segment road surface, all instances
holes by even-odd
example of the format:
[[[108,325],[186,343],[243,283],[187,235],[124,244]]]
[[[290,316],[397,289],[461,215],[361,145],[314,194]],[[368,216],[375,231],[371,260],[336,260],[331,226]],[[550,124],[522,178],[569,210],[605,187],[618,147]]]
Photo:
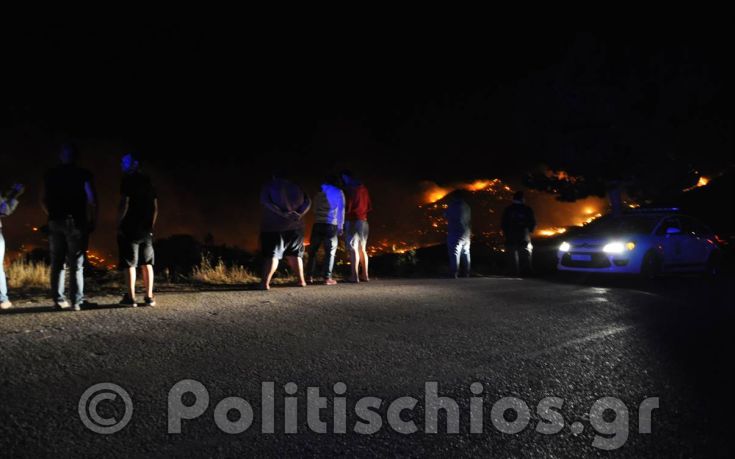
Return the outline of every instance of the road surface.
[[[157,308],[118,308],[111,297],[94,298],[100,306],[79,312],[55,312],[43,304],[25,304],[0,315],[0,450],[5,455],[35,456],[108,455],[114,456],[275,454],[280,455],[471,455],[588,457],[612,448],[623,457],[729,455],[733,413],[731,368],[733,285],[729,280],[670,279],[654,283],[575,279],[517,279],[501,278],[389,280],[357,285],[278,287],[270,292],[232,291],[159,294]],[[109,399],[84,392],[97,383],[113,383],[129,394],[129,408],[121,394]],[[433,381],[452,413],[437,409],[437,398],[426,398]],[[307,387],[318,387],[326,408],[307,397]],[[118,427],[116,434],[97,432]],[[309,414],[306,407],[313,401],[316,408]],[[452,433],[455,414],[459,433]],[[558,404],[544,411],[542,404]],[[192,393],[176,392],[188,386]]]

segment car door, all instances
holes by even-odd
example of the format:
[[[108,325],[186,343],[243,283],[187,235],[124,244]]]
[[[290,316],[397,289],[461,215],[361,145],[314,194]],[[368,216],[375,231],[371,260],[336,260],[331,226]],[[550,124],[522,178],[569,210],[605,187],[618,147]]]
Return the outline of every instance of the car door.
[[[693,218],[689,217],[678,217],[682,225],[682,230],[684,237],[683,263],[685,263],[692,268],[699,267],[707,262],[710,250],[706,228],[700,223]]]
[[[684,259],[685,239],[681,230],[681,224],[677,217],[666,217],[662,222],[657,230],[656,235],[660,237],[661,244],[663,249],[663,258],[662,262],[664,270],[680,270]]]

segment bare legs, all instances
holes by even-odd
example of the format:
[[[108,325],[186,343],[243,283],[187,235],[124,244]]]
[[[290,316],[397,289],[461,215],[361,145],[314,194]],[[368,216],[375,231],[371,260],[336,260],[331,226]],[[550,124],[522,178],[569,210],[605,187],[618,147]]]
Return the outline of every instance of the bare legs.
[[[279,261],[278,258],[265,259],[261,284],[261,290],[270,290],[270,283],[275,272],[277,270]]]
[[[144,265],[141,267],[143,278],[146,298],[153,298],[153,284],[154,280],[153,265]],[[136,267],[130,267],[125,271],[125,275],[129,297],[135,299]]]
[[[261,284],[261,289],[266,290],[270,290],[270,285],[272,278],[278,267],[279,262],[278,258],[271,258],[264,261],[263,274]],[[293,273],[298,276],[298,282],[300,286],[305,287],[306,283],[304,276],[303,261],[302,257],[289,256],[285,257],[288,264]]]
[[[368,267],[369,263],[369,259],[366,248],[366,244],[358,242],[357,247],[351,247],[349,252],[351,267],[351,282],[369,281]]]
[[[136,267],[129,267],[125,272],[125,276],[128,290],[128,294],[131,299],[135,299],[135,295],[136,273]]]
[[[153,298],[153,286],[154,280],[153,265],[143,265],[142,269],[145,289],[147,299],[148,298]]]
[[[293,273],[297,275],[299,285],[303,287],[307,285],[305,281],[304,275],[303,260],[301,257],[289,256],[285,257],[288,264]]]

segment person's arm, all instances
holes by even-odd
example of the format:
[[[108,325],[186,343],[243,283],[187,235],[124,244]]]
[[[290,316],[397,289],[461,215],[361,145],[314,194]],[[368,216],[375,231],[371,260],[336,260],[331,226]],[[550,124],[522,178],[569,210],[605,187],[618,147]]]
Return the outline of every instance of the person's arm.
[[[91,177],[85,182],[84,186],[87,202],[87,215],[89,227],[89,231],[92,232],[96,227],[98,215],[97,196],[93,181]]]
[[[349,215],[352,211],[352,199],[350,198],[350,194],[346,191],[344,191],[345,197],[345,211],[346,215]]]
[[[342,233],[344,228],[345,210],[345,201],[346,201],[344,193],[342,190],[339,190],[340,201],[338,202],[337,211],[337,216],[338,230],[340,234]]]
[[[14,212],[17,207],[18,203],[17,199],[11,197],[7,198],[2,197],[0,200],[0,216],[6,217],[10,215]]]
[[[46,191],[47,193],[46,179],[44,178],[41,182],[39,189],[39,198],[41,209],[47,217],[49,214],[47,200],[47,196]]]
[[[373,210],[372,203],[369,192],[368,192],[367,188],[364,188],[364,192],[365,198],[367,201],[367,211],[368,213],[372,211]]]
[[[534,232],[536,226],[536,222],[535,217],[533,211],[530,207],[528,207],[529,219],[529,233],[533,233],[533,230]]]
[[[260,201],[261,205],[262,205],[269,210],[274,213],[284,218],[288,218],[288,214],[279,207],[274,204],[271,199],[268,187],[264,187],[261,192]]]
[[[294,212],[299,216],[299,220],[301,218],[308,212],[312,205],[311,200],[307,194],[303,192],[304,199],[301,205]]]
[[[0,196],[0,215],[4,216],[8,216],[12,214],[16,209],[18,205],[18,201],[17,198],[22,195],[25,190],[24,186],[20,184],[14,184],[9,192],[6,197]]]
[[[120,203],[118,209],[118,228],[121,226],[124,219],[127,214],[129,207],[129,197],[124,195],[121,198]]]
[[[156,197],[154,200],[154,208],[152,222],[152,227],[155,227],[155,225],[157,221],[159,211],[158,200]]]

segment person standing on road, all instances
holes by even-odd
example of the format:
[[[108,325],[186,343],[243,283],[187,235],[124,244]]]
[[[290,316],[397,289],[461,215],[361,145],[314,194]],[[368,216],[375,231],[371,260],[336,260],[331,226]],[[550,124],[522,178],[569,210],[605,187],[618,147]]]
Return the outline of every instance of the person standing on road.
[[[454,278],[459,277],[462,263],[465,269],[464,276],[469,278],[471,266],[470,250],[471,238],[471,209],[465,199],[465,194],[464,190],[456,190],[449,195],[448,206],[444,214],[447,221],[448,230],[447,233],[447,245],[449,257],[450,272],[450,276]]]
[[[338,180],[336,176],[329,176],[323,181],[320,192],[314,198],[315,222],[312,227],[309,250],[308,271],[309,283],[313,283],[313,277],[316,267],[318,250],[323,244],[325,252],[324,269],[324,285],[334,285],[338,283],[332,278],[332,274],[338,242],[338,237],[343,234],[345,214],[345,194],[338,186]]]
[[[65,273],[67,267],[70,271],[70,279],[72,310],[79,311],[84,300],[84,288],[83,269],[89,236],[95,229],[98,214],[97,199],[92,175],[88,170],[77,166],[78,150],[73,144],[63,144],[60,150],[60,164],[46,172],[43,183],[42,198],[42,207],[48,218],[51,271],[51,288],[56,309],[66,309],[70,307],[65,297]]]
[[[349,171],[343,171],[341,175],[343,180],[346,199],[346,211],[345,240],[347,249],[349,253],[352,272],[349,282],[369,282],[367,243],[369,232],[369,227],[367,219],[368,213],[372,211],[372,204],[367,187],[363,184]]]
[[[522,191],[519,191],[514,194],[512,204],[505,209],[502,218],[502,229],[505,239],[505,245],[509,260],[509,270],[511,275],[518,276],[531,274],[532,268],[532,254],[531,235],[535,228],[536,223],[533,211],[529,206],[525,205],[524,195]]]
[[[260,200],[263,211],[262,215],[260,240],[264,263],[261,285],[261,289],[270,291],[270,283],[281,259],[285,257],[293,272],[298,278],[299,286],[306,286],[303,265],[305,224],[303,219],[311,206],[311,201],[306,193],[297,185],[284,177],[283,173],[275,171],[271,180],[264,185],[261,192]]]
[[[18,205],[18,199],[24,192],[24,186],[20,184],[16,184],[6,193],[0,193],[0,309],[8,309],[13,306],[8,297],[7,282],[4,267],[5,243],[4,237],[2,231],[2,218],[9,216],[14,212]]]
[[[155,306],[156,302],[153,295],[154,271],[153,267],[154,263],[153,231],[158,215],[158,199],[150,177],[142,171],[140,156],[135,153],[129,153],[122,158],[121,164],[123,175],[121,186],[121,200],[119,208],[118,233],[117,239],[119,252],[119,259],[118,268],[124,272],[127,286],[127,291],[119,304],[133,307],[137,306],[135,290],[137,267],[141,266],[145,290],[144,302],[146,306]]]

